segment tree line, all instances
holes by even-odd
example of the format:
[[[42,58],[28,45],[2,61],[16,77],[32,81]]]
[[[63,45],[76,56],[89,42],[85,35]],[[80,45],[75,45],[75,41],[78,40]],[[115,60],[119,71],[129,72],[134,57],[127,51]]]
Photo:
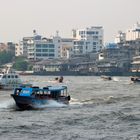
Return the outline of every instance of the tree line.
[[[7,51],[3,51],[1,52],[0,53],[0,66],[4,65],[8,63],[12,63],[13,64],[13,68],[16,70],[23,71],[30,70],[28,69],[32,67],[29,66],[29,63],[26,59],[25,57],[21,56],[15,57],[15,54],[11,53],[13,52]]]

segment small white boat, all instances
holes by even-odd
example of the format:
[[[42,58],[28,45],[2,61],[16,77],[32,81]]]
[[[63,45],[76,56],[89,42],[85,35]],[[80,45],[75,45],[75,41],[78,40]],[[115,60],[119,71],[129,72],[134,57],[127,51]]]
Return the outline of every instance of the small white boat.
[[[13,89],[17,87],[22,84],[22,81],[17,73],[9,67],[8,67],[4,69],[0,72],[0,89]]]

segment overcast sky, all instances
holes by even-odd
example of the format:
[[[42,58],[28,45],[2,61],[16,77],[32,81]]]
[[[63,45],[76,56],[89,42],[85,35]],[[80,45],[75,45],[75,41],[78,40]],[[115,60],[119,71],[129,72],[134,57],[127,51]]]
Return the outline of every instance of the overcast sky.
[[[118,31],[119,30],[124,31],[138,21],[140,21],[140,0],[0,0],[0,42],[4,42],[11,41],[17,42],[23,38],[21,37],[28,36],[32,36],[32,32],[35,28],[38,33],[49,38],[51,35],[55,35],[56,30],[59,30],[59,35],[63,37],[71,37],[71,30],[74,28],[84,28],[90,26],[103,26],[105,38],[105,42],[110,42],[114,41],[114,38]]]

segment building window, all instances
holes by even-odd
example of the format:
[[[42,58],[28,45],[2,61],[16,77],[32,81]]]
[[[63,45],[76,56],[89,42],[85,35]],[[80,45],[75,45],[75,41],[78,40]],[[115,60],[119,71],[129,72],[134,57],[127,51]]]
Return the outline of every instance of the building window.
[[[36,49],[36,52],[41,52],[41,49]]]
[[[54,57],[54,54],[49,54],[50,57]]]
[[[36,56],[41,56],[41,54],[40,53],[36,53]]]
[[[86,45],[89,45],[90,43],[91,42],[86,42]]]
[[[97,34],[100,32],[96,31],[96,35]]]
[[[41,48],[41,44],[36,44],[36,48]]]
[[[18,75],[15,75],[15,78],[18,78]]]
[[[41,55],[44,56],[45,56],[45,57],[49,55],[45,53]]]
[[[87,31],[87,35],[94,35],[96,33],[93,31]]]
[[[54,52],[54,49],[50,49],[49,52]]]
[[[48,52],[48,49],[42,49],[42,52]]]
[[[42,44],[42,48],[48,48],[50,46],[47,44]]]
[[[49,48],[54,48],[54,44],[49,44]]]

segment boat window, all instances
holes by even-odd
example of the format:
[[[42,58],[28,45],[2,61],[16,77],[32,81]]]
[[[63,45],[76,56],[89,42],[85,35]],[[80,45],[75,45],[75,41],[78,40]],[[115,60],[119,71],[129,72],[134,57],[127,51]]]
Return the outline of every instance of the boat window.
[[[50,91],[44,90],[43,93],[45,95],[50,95]]]
[[[8,75],[8,78],[10,78],[10,75]]]
[[[35,92],[38,94],[40,94],[40,91]]]
[[[11,78],[14,78],[14,75],[12,75]]]
[[[6,75],[4,75],[3,78],[6,78]]]
[[[15,78],[18,78],[18,75],[15,75]]]
[[[22,90],[22,93],[25,94],[29,94],[30,92],[30,90],[27,90],[26,89]]]
[[[61,92],[59,91],[51,91],[51,95],[54,99],[55,98],[61,95]]]
[[[20,94],[21,90],[22,89],[16,89],[15,92],[15,94],[18,94],[16,95]]]
[[[67,90],[62,90],[61,92],[61,96],[67,96]]]

